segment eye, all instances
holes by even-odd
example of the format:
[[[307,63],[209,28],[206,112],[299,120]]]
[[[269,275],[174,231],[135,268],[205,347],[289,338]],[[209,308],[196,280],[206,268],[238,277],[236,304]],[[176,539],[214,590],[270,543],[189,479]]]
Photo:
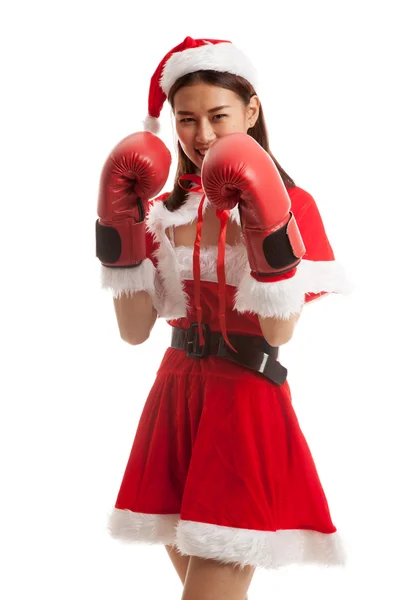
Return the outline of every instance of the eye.
[[[180,122],[183,123],[187,122],[194,119],[190,118],[183,118],[185,119],[181,119]]]
[[[216,114],[214,118],[217,118],[217,120],[221,120],[222,119],[216,117],[228,117],[228,115],[226,114],[218,114],[217,116]]]

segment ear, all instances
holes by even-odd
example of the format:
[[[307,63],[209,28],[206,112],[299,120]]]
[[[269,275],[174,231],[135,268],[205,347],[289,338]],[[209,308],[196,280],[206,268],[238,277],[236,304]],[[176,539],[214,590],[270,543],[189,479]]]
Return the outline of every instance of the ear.
[[[248,128],[252,128],[255,124],[258,118],[259,114],[260,101],[257,95],[253,95],[250,100],[246,108],[246,116]]]

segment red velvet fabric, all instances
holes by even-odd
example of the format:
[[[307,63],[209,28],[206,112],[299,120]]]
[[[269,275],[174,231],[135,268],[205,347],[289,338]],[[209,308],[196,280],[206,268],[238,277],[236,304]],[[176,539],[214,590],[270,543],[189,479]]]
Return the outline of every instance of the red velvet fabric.
[[[183,351],[167,348],[141,416],[115,507],[141,513],[160,514],[180,514],[181,519],[230,527],[269,531],[281,529],[310,529],[325,533],[335,533],[326,498],[309,448],[300,427],[293,407],[288,382],[280,387],[258,374],[220,358],[188,359]]]
[[[153,236],[146,228],[146,258],[148,258],[152,261],[154,266],[157,268],[157,262],[155,258],[154,253],[160,244],[155,240],[154,234]],[[147,209],[146,215],[155,201],[162,201],[168,197],[169,193],[166,193],[161,195],[155,199],[150,200],[148,204]]]
[[[292,404],[289,383],[279,387],[261,375],[221,358],[211,357],[199,360],[187,358],[184,351],[167,348],[142,412],[116,502],[115,508],[146,514],[177,515],[183,520],[264,531],[275,531],[279,529],[308,529],[326,533],[335,533],[327,501],[312,456],[299,424]],[[303,190],[296,188],[291,191],[292,207],[306,246],[308,260],[335,260],[313,198]],[[226,285],[226,321],[228,333],[262,335],[257,314],[238,313],[232,308],[237,287]],[[202,320],[214,331],[220,331],[218,286],[216,282],[201,281]],[[194,280],[184,280],[184,288],[190,299],[190,307],[186,318],[168,320],[169,324],[187,328],[196,319]],[[150,233],[147,237],[148,256],[154,261],[155,242]],[[305,301],[322,294],[314,294]]]
[[[254,335],[263,336],[262,332],[257,314],[243,313],[242,314],[233,309],[234,301],[234,297],[237,290],[236,286],[226,285],[226,301],[225,314],[228,339],[230,333],[246,335]],[[202,322],[208,324],[212,331],[221,332],[219,313],[218,284],[215,282],[201,281],[200,283],[202,314]],[[197,321],[197,315],[194,302],[190,302],[189,310],[186,317],[167,321],[170,325],[185,328],[189,328],[190,324]],[[184,280],[183,284],[184,290],[191,299],[194,295],[194,280]]]
[[[325,229],[325,227],[315,200],[306,190],[296,186],[287,189],[291,200],[291,208],[297,222],[306,250],[303,260],[316,261],[334,261],[335,257]],[[307,303],[326,294],[326,292],[320,292],[318,293],[307,293],[305,297],[305,302]]]

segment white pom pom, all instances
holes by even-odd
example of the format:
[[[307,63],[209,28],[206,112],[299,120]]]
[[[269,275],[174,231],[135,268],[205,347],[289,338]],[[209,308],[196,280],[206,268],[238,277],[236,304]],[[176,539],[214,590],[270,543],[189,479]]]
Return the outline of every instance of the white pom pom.
[[[160,126],[159,119],[148,115],[147,116],[143,122],[144,124],[145,131],[147,131],[151,132],[155,134],[159,132],[160,128]]]

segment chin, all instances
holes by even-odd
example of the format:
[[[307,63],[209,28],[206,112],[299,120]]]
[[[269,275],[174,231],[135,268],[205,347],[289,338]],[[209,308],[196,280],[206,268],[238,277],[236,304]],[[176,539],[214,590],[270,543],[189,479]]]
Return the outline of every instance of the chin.
[[[204,158],[200,156],[196,153],[193,158],[191,158],[192,161],[201,171],[202,165]]]
[[[198,160],[200,159],[196,156],[194,157],[189,157],[190,159],[199,171],[201,171],[202,165],[202,160]]]

